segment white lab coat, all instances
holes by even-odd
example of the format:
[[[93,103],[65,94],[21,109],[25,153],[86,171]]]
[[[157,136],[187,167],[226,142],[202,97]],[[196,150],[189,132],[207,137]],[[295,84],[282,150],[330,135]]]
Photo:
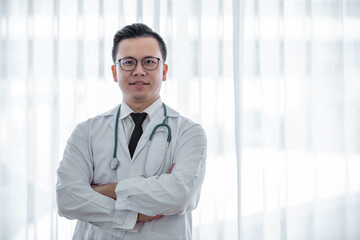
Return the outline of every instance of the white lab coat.
[[[162,107],[150,121],[139,141],[132,160],[130,156],[123,128],[119,120],[117,158],[121,162],[117,170],[112,170],[109,166],[113,153],[115,120],[117,107],[108,112],[86,121],[78,125],[73,132],[67,143],[63,158],[58,170],[58,180],[56,188],[58,209],[60,215],[70,219],[79,219],[72,239],[148,239],[161,240],[192,239],[192,221],[191,212],[197,205],[205,172],[206,147],[206,136],[201,126],[182,116],[167,106],[168,118],[167,122],[172,131],[172,139],[167,152],[165,165],[160,173],[155,176],[147,178],[141,177],[149,137],[154,127],[163,121],[164,117]],[[111,182],[118,182],[116,190],[117,200],[110,198],[95,191],[91,188],[91,184],[104,184]],[[134,219],[138,212],[152,217],[159,214],[165,215],[162,218],[144,223],[137,223],[133,229]],[[159,166],[161,159],[152,158],[147,161],[147,170],[155,165]],[[173,162],[175,166],[171,174],[167,173]],[[152,144],[157,144],[155,140]]]

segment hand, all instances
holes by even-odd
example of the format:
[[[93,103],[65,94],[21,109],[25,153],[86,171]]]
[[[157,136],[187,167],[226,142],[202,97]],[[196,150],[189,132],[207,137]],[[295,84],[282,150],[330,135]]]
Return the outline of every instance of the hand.
[[[137,222],[146,222],[158,219],[162,217],[163,217],[163,215],[159,215],[153,216],[154,217],[149,216],[139,213],[138,215]]]
[[[146,222],[159,219],[160,218],[164,216],[162,215],[157,215],[153,217],[149,216],[139,213],[138,215],[137,222]],[[175,165],[175,164],[174,162],[168,171],[168,174],[171,174],[173,169]]]
[[[173,163],[168,172],[168,174],[171,174],[173,169],[175,165],[175,163]]]
[[[99,193],[103,194],[104,195],[112,198],[116,200],[117,197],[115,191],[117,184],[118,183],[106,183],[108,184],[96,185],[91,185],[92,189]]]

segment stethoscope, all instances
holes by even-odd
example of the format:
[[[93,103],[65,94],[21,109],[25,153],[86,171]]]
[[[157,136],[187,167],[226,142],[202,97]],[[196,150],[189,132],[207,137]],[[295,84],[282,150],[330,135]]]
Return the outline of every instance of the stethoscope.
[[[161,127],[165,127],[168,129],[167,136],[167,140],[166,147],[162,161],[162,162],[159,167],[153,175],[156,175],[163,167],[165,163],[167,150],[169,146],[171,139],[171,130],[170,125],[166,124],[167,114],[167,110],[166,106],[163,102],[162,105],[164,112],[164,118],[163,122],[155,126],[152,131],[150,135],[149,140],[147,144],[147,151],[146,156],[148,157],[149,150],[154,136],[156,133],[158,128]],[[111,161],[110,162],[110,167],[113,171],[117,169],[119,165],[119,161],[116,157],[117,153],[117,149],[118,129],[119,118],[121,106],[121,104],[118,108],[116,116],[115,126],[114,139],[114,144],[113,157]],[[146,174],[146,170],[147,158],[146,158],[143,164],[142,172],[141,176],[145,177],[146,178],[150,176]]]

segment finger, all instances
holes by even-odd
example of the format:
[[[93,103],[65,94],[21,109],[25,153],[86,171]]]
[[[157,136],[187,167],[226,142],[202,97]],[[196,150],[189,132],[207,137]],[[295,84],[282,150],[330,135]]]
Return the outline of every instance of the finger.
[[[164,216],[162,215],[157,215],[151,220],[156,220]]]
[[[171,174],[173,169],[175,165],[175,163],[173,163],[168,172],[168,174]]]

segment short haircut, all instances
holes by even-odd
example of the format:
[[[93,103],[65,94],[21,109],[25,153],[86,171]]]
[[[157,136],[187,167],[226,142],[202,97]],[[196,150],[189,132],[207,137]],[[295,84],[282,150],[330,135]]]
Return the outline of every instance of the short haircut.
[[[164,62],[166,61],[167,53],[166,45],[164,41],[161,36],[146,25],[142,23],[133,23],[135,24],[128,25],[124,27],[120,30],[116,32],[114,36],[112,52],[112,56],[113,62],[116,62],[116,56],[118,48],[119,43],[123,40],[126,39],[142,37],[152,37],[156,39],[159,45],[162,57],[162,59]]]

